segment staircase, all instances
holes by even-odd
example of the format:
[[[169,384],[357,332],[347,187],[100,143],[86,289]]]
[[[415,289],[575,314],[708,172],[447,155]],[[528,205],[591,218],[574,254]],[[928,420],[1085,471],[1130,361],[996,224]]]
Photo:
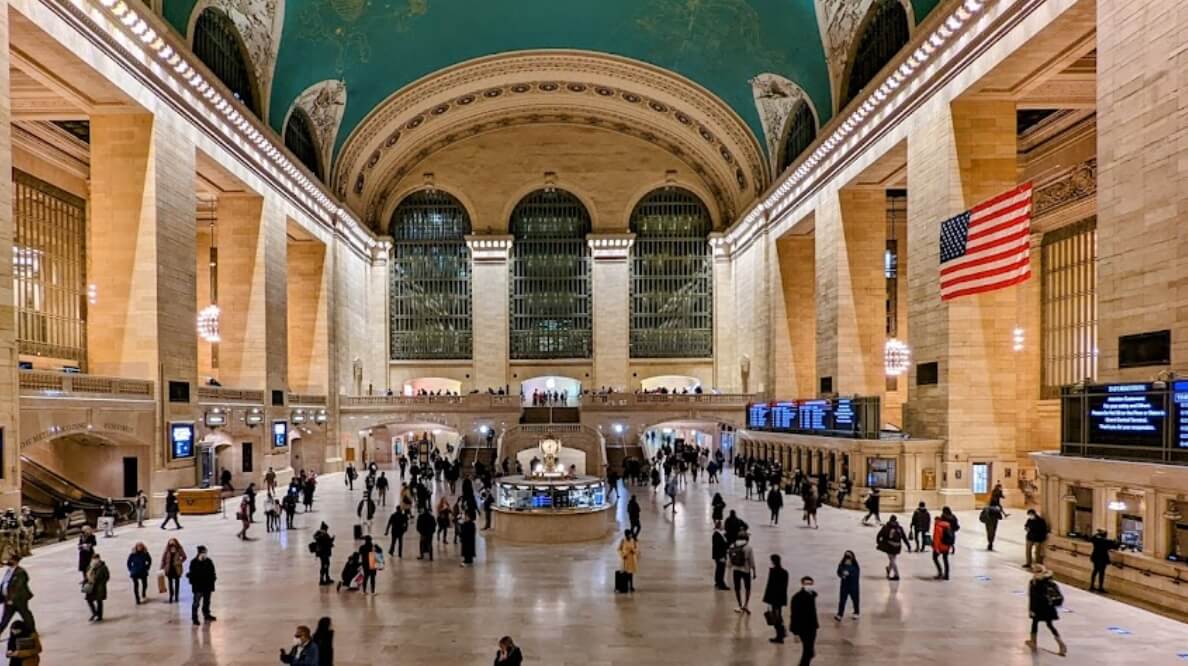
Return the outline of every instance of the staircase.
[[[623,474],[625,461],[633,457],[640,461],[644,460],[644,453],[642,448],[637,445],[630,445],[626,446],[607,446],[606,450],[607,456],[607,466],[608,472],[613,471],[621,475]]]
[[[580,423],[580,408],[576,407],[524,407],[520,419],[520,424],[545,424],[556,423],[573,424]]]
[[[480,462],[489,469],[495,464],[496,450],[494,447],[482,446],[477,446],[466,444],[459,450],[459,460],[463,474],[473,474],[475,463]]]

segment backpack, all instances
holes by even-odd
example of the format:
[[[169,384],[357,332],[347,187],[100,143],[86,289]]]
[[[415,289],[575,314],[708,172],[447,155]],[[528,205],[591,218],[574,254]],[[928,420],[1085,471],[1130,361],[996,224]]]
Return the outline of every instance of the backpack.
[[[747,558],[745,548],[740,546],[731,546],[729,550],[729,556],[730,562],[733,567],[744,568],[747,566]]]
[[[955,536],[951,526],[946,525],[943,530],[941,536],[941,543],[946,546],[953,546],[955,543]]]
[[[1064,598],[1062,593],[1057,585],[1054,581],[1048,581],[1044,590],[1044,595],[1049,605],[1054,608],[1063,606]]]

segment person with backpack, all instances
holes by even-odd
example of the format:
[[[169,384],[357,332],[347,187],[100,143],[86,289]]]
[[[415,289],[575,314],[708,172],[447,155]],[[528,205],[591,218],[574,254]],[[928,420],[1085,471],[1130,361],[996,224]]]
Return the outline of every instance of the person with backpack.
[[[907,541],[907,537],[898,521],[897,516],[891,515],[887,523],[880,529],[876,539],[876,548],[888,555],[888,565],[885,569],[887,578],[894,581],[900,579],[896,560],[902,549],[903,543]]]
[[[1030,637],[1025,643],[1033,652],[1037,650],[1037,636],[1039,623],[1043,622],[1048,627],[1057,643],[1059,649],[1058,656],[1066,656],[1067,648],[1060,635],[1052,623],[1059,619],[1057,609],[1064,601],[1063,595],[1052,577],[1052,572],[1041,565],[1035,565],[1034,574],[1029,584],[1028,596],[1029,602],[1029,613],[1031,620]]]
[[[319,585],[329,585],[334,582],[330,574],[330,562],[334,545],[335,537],[329,534],[328,525],[323,521],[319,529],[313,536],[313,540],[309,545],[311,553],[315,555],[319,561],[320,568],[319,573]]]
[[[786,634],[783,618],[783,608],[788,602],[789,573],[781,566],[781,558],[777,553],[770,556],[771,564],[762,602],[770,606],[765,615],[768,624],[772,626],[776,633],[775,637],[769,640],[773,643],[783,643]]]
[[[626,578],[627,591],[634,592],[634,576],[637,571],[639,554],[639,547],[636,535],[632,529],[627,529],[624,533],[623,539],[619,543],[617,551],[621,561],[621,566],[620,570],[625,574]]]
[[[812,577],[804,576],[801,580],[801,588],[790,600],[789,632],[800,639],[802,646],[802,652],[799,662],[799,666],[809,666],[815,654],[815,641],[819,626],[816,605],[817,592],[813,589],[814,581]]]
[[[860,616],[860,568],[855,555],[852,551],[846,550],[837,568],[837,574],[839,578],[840,587],[838,613],[834,616],[835,621],[841,622],[843,618],[847,599],[851,600],[853,605],[853,617],[856,621]]]
[[[1004,512],[1001,506],[996,504],[989,504],[980,512],[979,519],[985,526],[987,539],[987,551],[993,551],[998,524],[1005,516]]]
[[[1045,518],[1040,515],[1035,509],[1029,509],[1027,513],[1028,519],[1025,524],[1026,541],[1025,550],[1025,561],[1024,568],[1030,569],[1033,564],[1043,565],[1045,544],[1049,533],[1049,526]]]
[[[737,539],[733,542],[728,551],[728,556],[733,573],[733,581],[735,594],[738,606],[734,612],[750,614],[748,607],[751,593],[752,581],[756,573],[753,550],[749,543],[749,534],[744,530],[738,534]]]
[[[370,594],[375,595],[375,588],[377,572],[383,567],[383,552],[381,548],[373,543],[372,538],[369,534],[364,536],[363,541],[358,550],[360,558],[360,565],[363,576],[360,592],[367,594],[368,583],[370,583]]]
[[[936,580],[949,580],[950,575],[949,556],[955,541],[955,533],[950,522],[942,511],[942,515],[937,517],[934,522],[932,538],[932,558],[937,570]],[[943,574],[940,562],[943,558]]]
[[[336,587],[336,591],[341,591],[342,587],[346,586],[349,592],[354,590],[354,582],[360,571],[360,557],[358,551],[351,553],[348,557],[341,572],[341,577]]]
[[[864,505],[867,510],[867,514],[862,520],[862,525],[867,525],[870,518],[874,517],[876,524],[882,525],[880,514],[880,491],[878,487],[874,487],[865,500]]]
[[[910,526],[909,553],[911,550],[911,541],[915,543],[916,552],[922,552],[926,544],[930,542],[929,538],[932,526],[932,520],[929,511],[927,510],[925,502],[921,501],[913,513]]]
[[[779,515],[783,504],[782,495],[778,487],[773,485],[767,495],[767,504],[770,511],[770,524],[778,526]]]

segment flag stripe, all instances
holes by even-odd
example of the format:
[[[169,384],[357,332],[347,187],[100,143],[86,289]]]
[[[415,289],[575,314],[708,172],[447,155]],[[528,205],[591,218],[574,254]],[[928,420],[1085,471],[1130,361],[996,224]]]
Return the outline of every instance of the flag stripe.
[[[1032,190],[1030,183],[1025,183],[1000,194],[957,216],[943,222],[940,231],[940,252],[939,283],[941,299],[946,301],[963,296],[991,291],[1020,283],[1030,277],[1030,225]]]
[[[967,243],[973,244],[973,242],[980,239],[997,233],[1004,230],[1020,225],[1024,228],[1029,227],[1029,212],[1024,214],[1011,217],[1005,219],[1001,218],[995,218],[988,221],[996,224],[989,226],[986,224],[979,225],[975,231],[973,226],[971,225],[969,234],[967,238]]]
[[[942,294],[942,301],[948,301],[963,296],[991,291],[1019,284],[1030,278],[1030,270],[1027,269],[1014,276],[1005,277],[976,286],[969,287]]]
[[[1011,204],[1002,206],[993,211],[975,212],[971,212],[971,229],[982,224],[1000,219],[1007,216],[1014,217],[1016,213],[1020,213],[1025,216],[1029,213],[1030,205],[1030,198],[1013,201]]]
[[[942,282],[950,275],[976,267],[999,261],[1003,259],[1014,257],[1020,253],[1026,246],[1022,248],[1016,243],[1004,250],[990,255],[976,257],[974,260],[962,262],[952,262],[941,269]]]
[[[942,291],[949,289],[956,285],[971,281],[979,280],[1000,275],[1006,271],[1014,271],[1021,267],[1028,266],[1031,259],[1027,256],[1016,257],[1011,261],[1002,262],[1001,265],[975,272],[956,276],[941,282]]]

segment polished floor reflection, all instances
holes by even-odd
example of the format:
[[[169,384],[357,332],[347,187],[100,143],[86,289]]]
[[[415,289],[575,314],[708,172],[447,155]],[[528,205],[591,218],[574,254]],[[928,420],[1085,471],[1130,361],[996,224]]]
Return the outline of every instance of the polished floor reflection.
[[[92,626],[78,583],[73,542],[43,548],[25,562],[36,596],[32,604],[46,646],[42,664],[264,665],[277,663],[278,648],[290,644],[293,626],[330,614],[336,623],[336,664],[489,664],[499,636],[511,633],[524,648],[528,663],[550,665],[795,664],[799,645],[772,645],[760,611],[749,617],[734,614],[733,594],[713,591],[711,582],[709,498],[718,489],[753,527],[756,556],[761,571],[751,608],[759,610],[768,553],[780,552],[794,579],[806,573],[818,579],[822,628],[817,647],[820,664],[1157,664],[1184,663],[1188,649],[1187,625],[1064,585],[1068,607],[1058,625],[1070,646],[1067,659],[1056,656],[1051,638],[1041,633],[1042,650],[1035,656],[1022,645],[1028,630],[1025,590],[1028,576],[1020,567],[1022,512],[1000,525],[999,552],[982,551],[977,516],[964,514],[952,581],[936,583],[928,554],[901,557],[902,581],[894,585],[883,579],[884,556],[874,550],[874,527],[861,527],[859,513],[823,509],[819,531],[800,528],[794,498],[781,526],[769,528],[764,504],[742,500],[729,475],[724,485],[689,484],[674,517],[660,513],[650,489],[637,489],[644,511],[638,592],[629,598],[612,593],[615,538],[576,546],[517,546],[480,538],[477,566],[460,569],[456,546],[447,546],[433,563],[417,561],[409,552],[378,575],[378,596],[365,596],[317,586],[317,563],[305,547],[320,520],[327,520],[339,537],[333,572],[337,575],[351,542],[350,528],[360,490],[348,493],[339,475],[324,478],[313,515],[297,514],[297,530],[267,535],[262,522],[253,527],[252,542],[235,539],[238,524],[229,516],[190,517],[180,532],[125,527],[98,545],[113,571],[105,622]],[[144,540],[156,560],[167,537],[178,536],[191,555],[198,544],[207,545],[219,571],[214,601],[215,624],[196,629],[189,622],[189,590],[183,581],[183,603],[172,607],[153,591],[151,602],[135,607],[123,564],[134,542]],[[862,565],[862,619],[837,625],[830,619],[837,599],[835,567],[843,550],[854,549]]]

